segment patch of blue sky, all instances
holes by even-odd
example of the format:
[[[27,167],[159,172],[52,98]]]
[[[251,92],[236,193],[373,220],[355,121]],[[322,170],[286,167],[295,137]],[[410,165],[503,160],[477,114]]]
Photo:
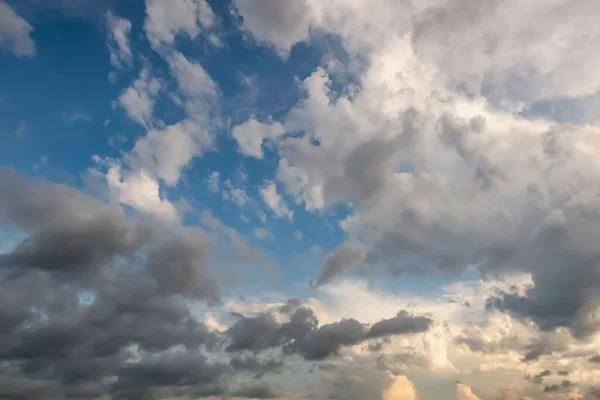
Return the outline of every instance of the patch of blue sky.
[[[282,58],[272,49],[256,43],[238,29],[239,21],[229,11],[227,2],[212,2],[221,46],[200,35],[195,41],[183,35],[176,36],[176,47],[189,60],[200,64],[219,87],[220,96],[216,107],[223,122],[214,134],[214,147],[195,158],[183,170],[182,180],[174,187],[162,187],[162,194],[174,202],[184,200],[211,212],[225,224],[238,230],[249,242],[262,248],[281,266],[285,283],[306,282],[318,270],[321,257],[342,242],[347,237],[337,224],[351,212],[344,204],[318,212],[306,212],[303,204],[296,204],[278,188],[288,207],[294,214],[293,221],[276,217],[262,201],[259,190],[265,181],[275,180],[278,158],[277,152],[264,145],[264,158],[259,160],[242,155],[230,134],[231,128],[253,116],[262,121],[280,121],[306,94],[299,83],[320,66],[333,60],[345,64],[351,62],[338,37],[316,32],[310,43],[297,43],[287,58]],[[165,91],[175,92],[177,85],[164,58],[152,49],[143,32],[145,14],[141,8],[115,2],[114,13],[128,19],[132,24],[130,39],[134,55],[132,68],[115,70],[111,67],[105,29],[101,23],[91,24],[86,20],[61,16],[39,17],[34,34],[37,50],[35,60],[7,57],[3,59],[3,73],[0,77],[0,95],[7,101],[0,106],[0,124],[4,131],[0,141],[0,157],[5,164],[56,181],[66,180],[78,187],[85,186],[84,172],[94,166],[93,155],[117,159],[133,147],[135,141],[146,134],[147,129],[130,119],[122,108],[115,104],[119,96],[138,76],[140,69],[148,65],[153,76],[160,79]],[[156,98],[152,116],[168,125],[185,119],[185,110],[164,93]],[[360,83],[350,69],[342,68],[339,74],[331,73],[332,101]],[[232,186],[245,192],[249,200],[244,206],[223,198],[223,191],[228,180]],[[208,176],[215,171],[220,173],[220,191],[214,194],[207,185]],[[255,228],[265,229],[269,234],[260,239],[254,236]],[[183,223],[195,223],[193,216],[188,216]],[[111,83],[108,78],[111,71],[117,75]]]

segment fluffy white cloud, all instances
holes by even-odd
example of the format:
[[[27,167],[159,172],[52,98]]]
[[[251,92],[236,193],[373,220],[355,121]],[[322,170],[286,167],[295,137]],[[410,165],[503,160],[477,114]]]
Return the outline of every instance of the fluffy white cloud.
[[[282,125],[278,123],[261,123],[252,117],[240,125],[235,126],[232,131],[232,135],[237,142],[242,153],[252,157],[260,159],[263,158],[263,153],[262,146],[265,141],[276,139],[285,133]]]
[[[0,47],[3,47],[17,56],[24,57],[30,57],[35,55],[35,43],[31,37],[32,27],[28,22],[21,17],[4,1],[0,0]]]
[[[319,69],[301,83],[307,95],[285,118],[285,130],[306,132],[305,136],[277,140],[281,157],[276,178],[288,194],[311,210],[352,203],[354,212],[343,225],[367,247],[365,259],[375,265],[382,265],[391,272],[420,274],[440,269],[449,274],[463,273],[472,264],[482,273],[519,271],[532,274],[533,286],[523,295],[501,293],[492,304],[524,320],[531,319],[545,332],[564,326],[580,337],[594,333],[600,326],[595,311],[599,307],[600,275],[594,261],[599,254],[588,238],[596,236],[596,217],[600,212],[592,188],[600,177],[596,154],[600,149],[600,129],[592,126],[555,124],[547,119],[516,117],[513,112],[519,101],[530,107],[535,101],[559,96],[578,97],[597,91],[596,57],[583,55],[597,36],[592,16],[597,5],[587,1],[532,2],[522,14],[516,1],[471,4],[467,2],[399,2],[382,0],[377,6],[360,0],[324,2],[316,0],[306,2],[311,26],[339,35],[353,62],[359,62],[357,87],[334,91],[336,70]],[[565,295],[560,301],[550,296],[557,290]],[[574,20],[581,21],[578,29],[572,30]],[[453,47],[448,40],[457,40],[462,44]],[[530,44],[525,51],[520,51],[523,42]],[[554,271],[551,279],[546,270]]]
[[[198,36],[202,29],[211,27],[214,22],[214,15],[210,7],[205,0],[175,0],[166,2],[162,0],[146,0],[146,19],[144,27],[148,38],[150,42],[155,49],[160,49],[162,45],[172,45],[177,35],[184,32],[190,39],[194,39]]]
[[[132,66],[133,58],[130,42],[131,23],[127,20],[114,15],[110,12],[107,13],[108,35],[108,44],[110,52],[110,62],[113,67],[118,68],[127,68]]]
[[[150,128],[152,125],[153,111],[156,97],[161,89],[160,81],[153,77],[148,69],[145,68],[140,71],[139,77],[134,81],[133,85],[123,91],[118,100],[118,104],[124,109],[132,120],[140,124],[146,128]]]
[[[266,184],[260,188],[260,194],[263,200],[275,214],[279,218],[286,217],[291,221],[293,217],[293,213],[286,205],[284,200],[281,195],[277,192],[277,188],[275,182],[266,182]]]
[[[271,44],[283,55],[287,55],[294,44],[301,41],[307,40],[309,36],[309,27],[310,19],[309,8],[306,0],[299,0],[291,2],[284,2],[276,0],[246,1],[248,0],[235,0],[234,4],[238,12],[243,18],[242,27],[247,30],[260,42]]]
[[[195,156],[211,146],[212,142],[209,134],[201,127],[191,121],[183,121],[176,124],[167,126],[162,129],[152,129],[143,137],[137,140],[130,154],[125,157],[126,162],[134,169],[140,169],[148,171],[154,176],[161,179],[168,185],[174,185],[179,181],[183,168],[187,166]]]
[[[214,98],[218,93],[218,89],[216,84],[200,64],[188,60],[182,53],[175,52],[167,57],[172,72],[178,83],[181,92],[191,97],[197,97]]]
[[[122,176],[121,166],[117,165],[113,165],[108,171],[106,175],[107,182],[115,197],[122,203],[130,206],[142,211],[155,215],[170,221],[175,221],[178,217],[176,209],[168,200],[161,198],[159,187],[159,183],[143,170],[139,170],[134,172],[129,172],[126,176]]]

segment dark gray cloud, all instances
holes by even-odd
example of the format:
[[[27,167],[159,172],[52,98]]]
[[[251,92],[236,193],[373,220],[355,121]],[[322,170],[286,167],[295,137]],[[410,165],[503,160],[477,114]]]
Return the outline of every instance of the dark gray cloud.
[[[252,374],[254,377],[259,378],[267,374],[281,372],[284,364],[282,360],[271,359],[263,360],[254,355],[242,355],[244,356],[237,355],[231,358],[230,363],[234,370],[239,372]]]
[[[0,224],[20,231],[27,238],[14,249],[0,256],[0,373],[3,378],[0,397],[10,399],[98,399],[108,395],[122,400],[157,399],[180,396],[201,397],[238,394],[253,398],[275,397],[271,388],[263,385],[243,387],[236,392],[231,379],[236,372],[256,378],[282,370],[283,358],[258,358],[258,352],[283,350],[283,356],[298,355],[306,360],[321,360],[337,354],[342,347],[355,345],[367,340],[426,331],[431,323],[430,318],[413,316],[402,310],[395,317],[375,323],[371,328],[351,319],[320,326],[314,311],[293,299],[276,311],[286,320],[282,322],[269,312],[249,317],[241,315],[223,334],[213,331],[195,318],[190,309],[191,302],[203,301],[210,306],[219,302],[219,287],[210,275],[209,262],[214,238],[199,228],[167,227],[156,221],[126,215],[120,207],[99,202],[66,186],[28,179],[9,170],[0,170]],[[210,361],[209,354],[222,350],[236,354],[222,362]]]
[[[540,383],[543,381],[543,377],[544,378],[551,375],[553,373],[549,370],[547,369],[545,370],[544,370],[530,378],[533,382]]]
[[[240,319],[229,328],[226,334],[229,338],[229,343],[226,349],[229,352],[233,352],[245,350],[256,352],[279,346],[304,337],[310,332],[317,328],[318,322],[312,310],[304,307],[298,309],[292,313],[288,322],[280,324],[275,320],[274,316],[268,313],[260,314],[254,317],[250,317],[240,316]]]
[[[179,353],[147,357],[138,363],[124,364],[118,372],[119,379],[111,389],[113,398],[127,400],[152,398],[152,393],[161,390],[167,395],[173,390],[182,389],[184,395],[199,396],[221,395],[225,392],[227,386],[225,381],[228,368],[225,364],[209,363],[204,355],[199,354]]]
[[[288,322],[279,324],[271,314],[265,313],[250,318],[242,316],[226,333],[229,338],[229,343],[225,350],[230,352],[249,351],[257,353],[267,349],[282,346],[286,354],[298,354],[306,360],[322,360],[330,356],[336,355],[342,347],[355,345],[370,339],[385,338],[396,335],[420,333],[428,330],[433,320],[426,317],[414,316],[405,311],[401,311],[393,318],[380,321],[376,323],[369,329],[363,324],[353,319],[347,319],[334,323],[318,326],[318,320],[311,309],[300,307],[292,314]],[[240,360],[235,360],[240,365],[244,365]]]
[[[320,275],[316,283],[317,287],[331,282],[335,279],[344,274],[347,270],[363,261],[365,257],[365,249],[359,244],[351,242],[346,242],[337,248],[327,256]]]
[[[591,335],[600,328],[600,321],[595,316],[595,311],[600,304],[600,253],[595,245],[588,239],[591,231],[600,225],[600,201],[589,198],[578,198],[569,202],[561,212],[561,217],[550,219],[541,226],[527,248],[516,255],[517,261],[530,267],[533,283],[523,296],[517,293],[503,293],[490,299],[489,306],[508,312],[519,318],[533,321],[542,331],[552,331],[559,327],[568,327],[575,337],[581,338]]]
[[[572,382],[568,380],[564,380],[559,384],[546,385],[543,390],[544,392],[548,393],[560,391],[562,389],[568,388],[572,386]]]
[[[380,321],[372,325],[366,336],[368,338],[378,338],[393,335],[419,333],[427,331],[433,322],[430,318],[419,316],[413,316],[403,309],[393,318]]]
[[[184,388],[194,395],[203,396],[225,393],[232,366],[207,362],[203,352],[217,351],[223,338],[192,316],[188,301],[202,299],[214,302],[218,300],[218,284],[208,276],[207,266],[212,244],[211,236],[199,229],[166,227],[158,221],[127,217],[120,207],[99,202],[66,186],[28,179],[10,170],[2,169],[0,175],[0,225],[21,231],[27,238],[14,249],[0,256],[0,352],[4,380],[0,397],[12,399],[99,398],[110,392],[115,399],[164,398],[164,393],[174,393]],[[173,348],[185,349],[185,353],[172,353]]]
[[[366,328],[363,324],[353,319],[345,319],[340,322],[324,325],[289,344],[286,348],[286,352],[291,353],[297,353],[307,360],[322,360],[332,355],[337,354],[342,346],[351,346],[360,343],[365,337]]]
[[[600,364],[600,355],[596,355],[591,357],[587,360],[592,363],[596,363]]]
[[[248,350],[256,352],[281,345],[281,338],[278,334],[280,326],[275,320],[273,316],[269,314],[261,314],[257,316],[249,318],[243,316],[232,326],[227,330],[226,334],[229,338],[230,342],[226,349],[229,353],[243,350]]]
[[[278,396],[268,383],[259,383],[252,385],[247,385],[243,386],[234,392],[234,396],[252,399],[265,399],[274,398]]]

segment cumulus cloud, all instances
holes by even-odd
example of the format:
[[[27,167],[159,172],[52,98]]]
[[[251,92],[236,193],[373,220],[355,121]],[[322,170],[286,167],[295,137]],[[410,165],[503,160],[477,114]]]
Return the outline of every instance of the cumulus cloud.
[[[474,393],[473,395],[472,389],[468,386],[459,383],[456,387],[456,399],[459,400],[481,400]]]
[[[190,55],[187,39],[208,38],[222,23],[205,0],[147,1],[144,29],[153,50],[162,58],[159,81],[147,65],[115,103],[147,131],[117,160],[107,161],[106,181],[115,201],[144,212],[126,212],[117,204],[104,204],[63,186],[31,181],[8,171],[1,174],[0,220],[24,237],[0,256],[0,377],[0,398],[75,398],[278,397],[268,375],[276,372],[283,387],[310,387],[310,397],[416,399],[414,387],[405,375],[431,379],[431,372],[472,385],[487,399],[596,399],[600,294],[598,173],[600,136],[597,120],[600,57],[596,56],[598,3],[587,0],[520,1],[312,0],[295,2],[235,0],[230,8],[249,46],[267,45],[285,59],[299,41],[331,53],[319,68],[299,71],[297,104],[277,112],[276,121],[253,117],[230,130],[240,152],[277,171],[257,177],[259,197],[276,217],[304,221],[300,208],[310,212],[303,243],[314,245],[312,217],[342,218],[339,246],[311,247],[309,254],[326,254],[309,298],[297,302],[269,292],[277,301],[245,297],[220,303],[225,293],[236,293],[239,276],[230,273],[216,242],[223,237],[245,257],[257,259],[240,235],[205,212],[199,221],[207,230],[180,226],[179,213],[161,188],[175,189],[195,159],[217,144],[216,133],[228,130],[229,116],[221,116],[220,101],[231,93],[231,85],[220,87],[198,60]],[[32,27],[0,0],[0,44],[19,56],[33,55]],[[108,14],[111,62],[115,69],[132,66],[131,23]],[[221,193],[238,206],[260,208],[249,190],[216,171],[204,175],[210,192]],[[181,109],[157,116],[160,94]],[[456,385],[456,399],[478,399],[467,384]],[[210,267],[214,261],[230,286],[224,291]],[[323,361],[319,383],[310,380],[312,362]],[[266,229],[248,225],[248,235],[265,239]],[[359,266],[370,283],[346,278]],[[454,284],[438,284],[438,276],[464,280]],[[264,161],[267,146],[275,159]],[[201,318],[209,304],[211,318]],[[382,271],[400,279],[381,278]],[[561,119],[551,108],[563,108]],[[568,381],[556,371],[569,371]],[[436,284],[421,284],[429,276]]]
[[[235,126],[232,131],[232,135],[238,143],[241,152],[246,155],[256,158],[261,159],[263,158],[263,152],[262,147],[264,142],[269,140],[277,138],[284,134],[284,129],[282,125],[278,123],[269,123],[267,124],[259,122],[254,118],[252,117],[240,125]]]
[[[170,2],[167,4],[160,0],[146,0],[146,20],[144,26],[147,36],[150,42],[155,49],[159,49],[164,45],[172,45],[177,35],[181,34],[185,34],[191,39],[195,39],[200,33],[202,29],[210,28],[214,22],[214,15],[212,10],[205,0],[178,0]]]
[[[260,194],[263,200],[266,204],[273,212],[278,218],[286,217],[291,221],[293,217],[293,211],[289,210],[283,198],[277,191],[277,187],[274,182],[270,181],[271,182],[265,182],[265,185],[260,188]]]
[[[118,104],[126,111],[128,116],[134,121],[140,124],[146,128],[150,128],[153,123],[153,111],[156,98],[161,88],[160,81],[153,77],[148,69],[145,68],[140,71],[139,78],[129,87],[122,92],[118,100]]]
[[[156,390],[175,390],[184,379],[190,391],[221,393],[225,390],[218,380],[230,369],[227,365],[210,362],[203,356],[191,353],[200,346],[213,350],[219,343],[218,334],[208,329],[205,324],[194,319],[182,297],[213,302],[218,299],[218,285],[207,276],[206,263],[211,250],[209,234],[197,229],[182,228],[175,230],[156,221],[128,219],[120,207],[99,202],[75,190],[43,181],[31,181],[11,171],[3,170],[0,174],[3,190],[0,196],[1,223],[22,230],[27,237],[19,246],[1,256],[2,281],[0,285],[0,296],[11,301],[12,307],[0,311],[2,343],[0,351],[4,360],[2,395],[32,398],[61,398],[84,395],[95,398],[110,394],[127,398]],[[179,345],[191,352],[160,353]],[[129,260],[136,268],[122,269],[123,260]],[[138,346],[138,356],[130,352],[131,346]],[[148,254],[133,263],[135,255]],[[112,376],[118,377],[117,382],[104,379]],[[133,362],[141,353],[144,357],[138,362]]]
[[[123,176],[120,165],[114,165],[107,171],[106,178],[108,186],[117,200],[123,204],[128,205],[145,212],[163,217],[169,220],[173,220],[177,219],[178,214],[174,206],[166,199],[161,196],[160,191],[159,183],[143,170]]]
[[[405,376],[396,376],[390,387],[383,391],[383,400],[416,400],[417,396],[416,391],[412,382]]]
[[[34,29],[29,23],[17,14],[4,0],[0,1],[0,47],[3,47],[15,55],[21,57],[31,57],[36,54],[35,43],[31,37],[31,33]]]
[[[352,318],[318,326],[319,322],[313,310],[304,306],[295,310],[289,317],[289,321],[280,324],[272,313],[261,313],[253,317],[240,316],[239,320],[228,329],[229,345],[225,348],[229,352],[249,351],[259,353],[269,349],[282,346],[285,354],[299,354],[304,360],[315,361],[322,360],[337,355],[343,347],[353,346],[374,338],[385,338],[397,335],[408,335],[425,332],[429,329],[431,321],[423,317],[409,315],[406,311],[402,311],[397,315],[403,317],[403,326],[397,326],[387,329],[381,327],[390,325],[390,320],[385,320],[375,323],[370,329],[365,325]],[[429,323],[421,323],[424,319]]]
[[[557,125],[543,119],[514,118],[513,108],[504,108],[496,103],[495,81],[503,88],[527,91],[500,97],[531,103],[544,96],[579,96],[587,92],[574,90],[580,80],[572,78],[573,86],[535,86],[535,80],[554,82],[550,75],[579,71],[578,78],[587,72],[565,63],[551,71],[529,52],[518,62],[512,57],[503,58],[508,48],[515,48],[529,25],[519,19],[504,36],[505,16],[514,14],[516,3],[504,2],[474,5],[458,2],[433,8],[408,1],[409,5],[382,1],[379,8],[387,14],[407,17],[392,20],[358,2],[320,7],[317,2],[310,4],[314,25],[341,36],[349,53],[369,58],[369,67],[359,74],[360,89],[341,93],[332,91],[334,72],[319,68],[301,84],[307,95],[289,113],[284,124],[288,130],[305,132],[304,136],[281,140],[277,179],[287,193],[310,210],[351,203],[356,211],[343,223],[349,233],[365,244],[365,261],[383,266],[394,274],[407,273],[424,274],[440,268],[446,274],[460,274],[471,264],[483,274],[520,272],[532,274],[533,285],[525,294],[503,293],[489,305],[535,323],[545,331],[567,326],[579,338],[598,330],[596,294],[600,288],[596,265],[597,251],[589,241],[595,231],[596,203],[590,189],[598,179],[594,149],[598,147],[599,130],[591,126]],[[480,50],[474,52],[483,58],[469,64],[482,87],[466,98],[460,88],[473,85],[462,69],[449,66],[454,55],[458,66],[472,52],[474,41]],[[548,62],[573,58],[547,43],[535,27],[531,33],[535,44],[547,49]],[[523,64],[532,74],[525,85],[512,86],[496,69],[518,71]],[[580,15],[586,22],[581,27],[595,38],[587,23],[590,4],[579,1],[569,12],[565,21]],[[562,7],[560,2],[531,7],[552,20]],[[452,36],[465,39],[460,43],[470,43],[461,54],[441,39]],[[555,31],[567,44],[575,37],[560,22]],[[485,27],[490,36],[470,36],[472,27]],[[491,59],[497,56],[502,58],[500,65]],[[484,81],[493,76],[499,77],[493,82]]]
[[[255,1],[234,0],[234,4],[239,14],[242,18],[242,28],[246,29],[255,37],[257,41],[273,45],[278,52],[285,56],[288,54],[294,44],[301,41],[307,40],[309,36],[310,16],[310,8],[305,0],[296,1],[291,4],[285,4],[277,0]]]

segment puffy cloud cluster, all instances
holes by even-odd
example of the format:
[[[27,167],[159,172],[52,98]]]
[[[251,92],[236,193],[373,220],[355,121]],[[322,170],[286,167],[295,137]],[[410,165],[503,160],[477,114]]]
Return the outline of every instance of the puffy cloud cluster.
[[[577,100],[596,93],[599,83],[593,70],[600,60],[584,53],[598,39],[591,13],[598,7],[586,1],[532,2],[524,11],[516,1],[476,3],[465,1],[432,2],[380,1],[376,7],[367,2],[306,0],[287,16],[302,12],[308,31],[319,30],[339,36],[352,61],[366,63],[356,76],[357,85],[336,90],[336,67],[318,69],[301,83],[307,95],[285,116],[284,125],[289,132],[304,132],[301,137],[284,137],[278,142],[280,156],[277,177],[287,193],[311,211],[351,203],[356,211],[341,224],[356,242],[345,243],[326,258],[318,284],[329,283],[361,263],[383,267],[393,273],[419,274],[439,270],[452,277],[474,266],[482,275],[520,273],[532,274],[532,285],[522,293],[505,292],[490,297],[488,306],[534,322],[543,332],[566,326],[578,338],[590,336],[600,328],[597,312],[600,287],[599,255],[594,239],[599,227],[597,198],[599,130],[596,126],[554,122],[551,114],[543,118],[527,118],[539,102],[562,98]],[[279,47],[284,45],[257,25],[272,16],[271,10],[237,8],[245,19],[242,25],[260,39]],[[302,39],[298,36],[287,41],[288,48]]]
[[[77,398],[148,399],[175,398],[291,398],[286,388],[305,384],[309,398],[436,399],[439,393],[416,390],[433,378],[450,382],[457,399],[599,399],[598,347],[600,295],[600,203],[598,199],[600,131],[597,121],[600,59],[597,55],[599,3],[588,0],[487,1],[451,0],[297,0],[289,4],[274,0],[234,0],[226,9],[248,38],[275,51],[287,62],[295,44],[336,36],[343,59],[326,62],[299,81],[301,99],[289,109],[260,121],[253,116],[231,128],[231,137],[242,155],[277,168],[271,175],[257,178],[257,195],[282,223],[302,219],[300,207],[318,216],[343,206],[350,214],[338,223],[347,237],[326,255],[312,285],[314,298],[275,305],[265,301],[236,311],[223,303],[223,290],[211,266],[219,233],[249,258],[257,259],[236,232],[204,213],[203,228],[179,226],[180,212],[161,189],[176,187],[195,158],[216,146],[216,134],[223,126],[220,104],[224,91],[197,60],[177,46],[180,39],[202,40],[206,46],[219,46],[215,34],[221,21],[206,0],[147,0],[143,31],[163,69],[157,69],[133,50],[130,22],[111,13],[106,14],[111,67],[130,69],[139,58],[144,64],[138,76],[114,103],[145,131],[118,159],[97,159],[114,203],[103,203],[66,186],[31,180],[6,170],[0,172],[0,224],[24,237],[0,257],[0,398],[51,399]],[[475,284],[437,287],[434,296],[378,293],[343,280],[358,270],[371,278],[383,270],[394,276],[478,277]],[[0,0],[0,46],[19,56],[35,55],[31,25]],[[209,189],[241,206],[262,207],[242,188],[213,171],[208,180]],[[180,120],[165,122],[158,111],[164,98],[180,107]],[[272,237],[267,227],[253,228],[256,239]],[[321,383],[305,382],[316,369]],[[135,209],[129,216],[119,203]]]
[[[251,317],[237,316],[235,322],[224,331],[211,328],[195,314],[193,304],[202,303],[218,308],[221,301],[219,285],[212,275],[209,263],[215,237],[199,227],[173,227],[145,217],[127,217],[119,205],[102,203],[74,189],[40,180],[31,180],[10,170],[0,172],[0,220],[4,228],[18,229],[25,237],[14,249],[0,255],[1,338],[2,374],[1,396],[32,398],[101,398],[108,395],[116,399],[161,398],[178,395],[201,397],[227,394],[252,398],[274,397],[276,393],[267,385],[236,385],[232,380],[236,372],[257,378],[281,370],[284,360],[257,358],[259,353],[274,349],[291,359],[296,353],[306,360],[320,360],[337,355],[342,347],[353,346],[371,339],[427,332],[432,323],[432,319],[402,311],[395,317],[377,322],[369,327],[353,319],[320,325],[314,311],[295,300]]]

